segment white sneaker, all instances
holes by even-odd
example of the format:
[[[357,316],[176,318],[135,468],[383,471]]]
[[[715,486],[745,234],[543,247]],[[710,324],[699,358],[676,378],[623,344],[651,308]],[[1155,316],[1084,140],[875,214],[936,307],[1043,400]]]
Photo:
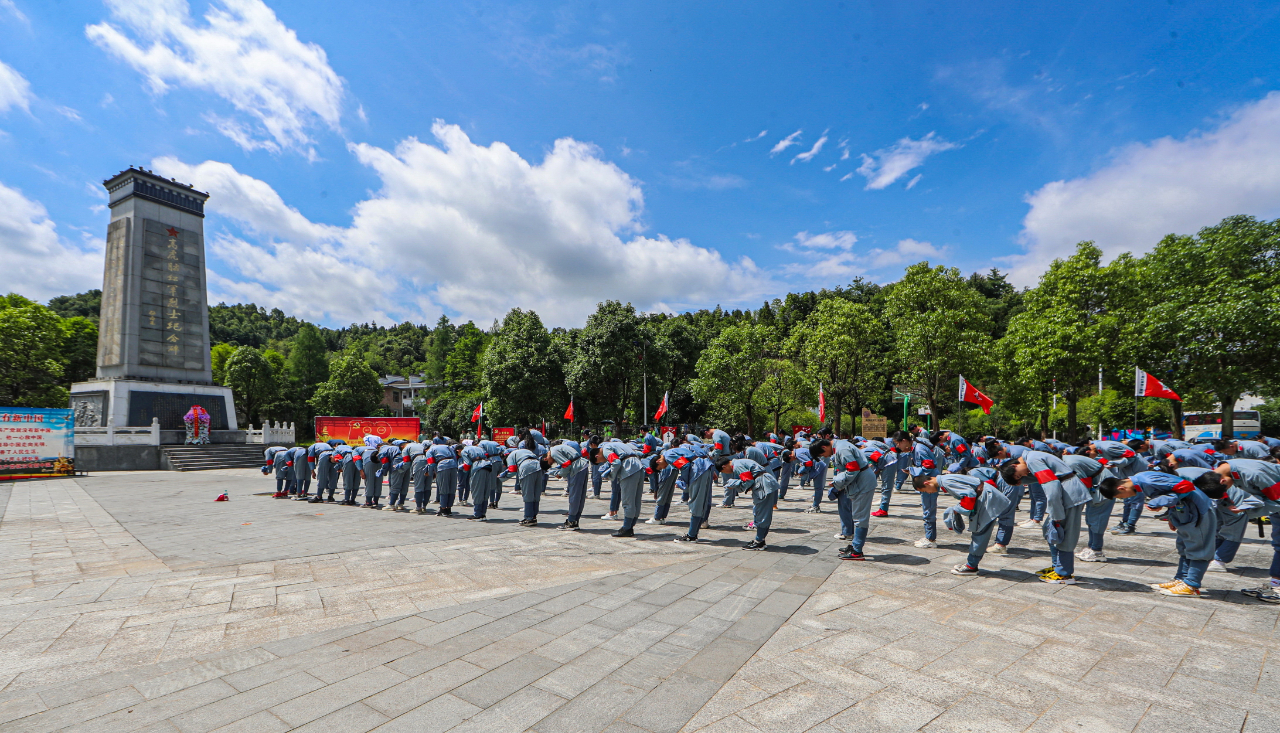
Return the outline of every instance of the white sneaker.
[[[387,505],[382,508],[382,511],[396,511],[396,507],[393,505]]]
[[[603,520],[620,520],[621,518],[618,514],[606,514],[599,517]]]
[[[664,525],[666,520],[664,519],[660,519],[650,518],[644,523],[651,525]]]
[[[834,539],[840,540],[847,541],[851,540],[851,536],[839,534],[834,535]]]
[[[1226,564],[1214,559],[1210,563],[1207,568],[1207,572],[1229,572],[1229,569]]]
[[[1008,555],[1008,547],[1004,545],[994,544],[986,551],[990,554],[1001,555]]]
[[[1076,553],[1076,558],[1083,562],[1106,562],[1108,558],[1105,556],[1104,551],[1094,551],[1087,547]]]
[[[922,538],[913,544],[915,547],[925,549],[932,549],[937,547],[937,543],[933,541],[926,538]]]
[[[1022,528],[1038,528],[1041,526],[1041,522],[1034,520],[1029,519],[1017,525]]]
[[[822,510],[818,507],[810,506],[803,511],[806,513],[822,513]]]

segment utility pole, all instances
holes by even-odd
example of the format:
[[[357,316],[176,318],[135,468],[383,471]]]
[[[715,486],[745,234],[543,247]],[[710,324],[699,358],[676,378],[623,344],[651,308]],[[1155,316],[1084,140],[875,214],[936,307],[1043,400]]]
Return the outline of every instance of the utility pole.
[[[1103,422],[1102,413],[1103,373],[1103,369],[1099,365],[1098,372],[1098,397],[1097,401],[1098,409],[1098,422],[1095,435],[1095,439],[1100,440],[1102,439]]]
[[[1056,385],[1056,379],[1055,381],[1055,390],[1053,394],[1053,411],[1056,411],[1057,400]],[[1057,437],[1057,433],[1056,428],[1053,431],[1053,437],[1056,441]]]
[[[648,414],[647,405],[647,341],[642,343],[642,366],[643,370],[642,374],[644,410],[642,424],[646,425],[649,418]]]

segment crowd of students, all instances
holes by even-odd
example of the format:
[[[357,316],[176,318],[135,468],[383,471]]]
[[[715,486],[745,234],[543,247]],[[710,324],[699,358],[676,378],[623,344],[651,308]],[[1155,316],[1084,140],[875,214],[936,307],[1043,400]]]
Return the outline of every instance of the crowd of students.
[[[690,514],[687,530],[674,541],[692,543],[709,524],[715,485],[721,486],[721,508],[735,507],[739,495],[751,496],[753,538],[743,549],[764,550],[775,510],[796,482],[810,513],[822,513],[823,499],[834,503],[839,520],[840,557],[850,561],[869,560],[863,552],[872,517],[886,517],[894,493],[908,483],[919,494],[924,534],[915,547],[937,547],[938,494],[948,494],[957,502],[941,513],[945,529],[970,536],[968,557],[950,572],[976,576],[985,553],[1006,554],[1016,528],[1039,530],[1049,547],[1052,565],[1036,573],[1041,582],[1076,584],[1075,562],[1107,562],[1104,540],[1118,501],[1122,507],[1111,535],[1131,535],[1145,507],[1157,513],[1177,535],[1178,567],[1172,580],[1151,586],[1165,596],[1198,598],[1205,572],[1224,572],[1235,557],[1249,522],[1272,523],[1270,582],[1241,592],[1268,603],[1280,603],[1280,439],[1269,438],[1193,444],[1177,440],[1084,441],[1076,445],[1027,437],[1007,442],[988,436],[972,441],[946,429],[935,434],[916,426],[883,439],[833,435],[830,429],[790,436],[769,434],[763,441],[710,428],[701,435],[646,434],[634,441],[584,434],[582,441],[550,440],[532,428],[502,443],[484,439],[456,441],[437,434],[422,443],[366,436],[361,446],[334,439],[304,447],[267,447],[262,473],[276,477],[275,497],[422,514],[453,516],[454,506],[471,507],[470,520],[484,522],[510,480],[525,504],[521,526],[535,526],[549,475],[564,479],[570,508],[559,530],[578,531],[588,492],[599,500],[605,479],[610,482],[609,507],[601,519],[622,522],[613,537],[634,537],[647,484],[655,509],[645,524],[666,524],[677,488]],[[1024,498],[1029,499],[1030,518],[1015,526],[1014,516]],[[414,510],[405,507],[412,492]]]

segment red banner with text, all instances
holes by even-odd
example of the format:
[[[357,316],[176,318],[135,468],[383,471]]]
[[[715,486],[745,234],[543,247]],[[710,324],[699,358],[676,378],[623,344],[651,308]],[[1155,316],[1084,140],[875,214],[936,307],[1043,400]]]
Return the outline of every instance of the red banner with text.
[[[507,439],[516,435],[516,431],[514,427],[494,427],[492,430],[492,440],[501,444],[505,442]]]
[[[362,444],[365,435],[374,435],[385,441],[400,439],[411,441],[418,441],[421,421],[416,417],[359,417],[315,416],[315,433],[317,442],[323,442],[333,438],[344,440],[350,445]]]

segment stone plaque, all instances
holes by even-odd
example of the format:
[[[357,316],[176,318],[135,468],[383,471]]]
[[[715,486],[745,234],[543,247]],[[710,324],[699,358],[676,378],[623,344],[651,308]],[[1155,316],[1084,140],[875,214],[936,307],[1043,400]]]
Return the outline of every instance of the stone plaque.
[[[109,392],[103,390],[92,392],[79,392],[71,395],[69,406],[73,414],[75,427],[106,427],[107,421]]]
[[[132,427],[147,427],[151,425],[153,417],[159,417],[161,430],[182,430],[186,427],[182,418],[193,405],[200,405],[210,414],[210,430],[228,430],[226,398],[218,395],[144,391],[129,391],[128,425]]]
[[[139,360],[142,365],[197,370],[203,368],[206,348],[203,332],[203,294],[201,250],[198,234],[144,219],[142,283],[139,324]]]

